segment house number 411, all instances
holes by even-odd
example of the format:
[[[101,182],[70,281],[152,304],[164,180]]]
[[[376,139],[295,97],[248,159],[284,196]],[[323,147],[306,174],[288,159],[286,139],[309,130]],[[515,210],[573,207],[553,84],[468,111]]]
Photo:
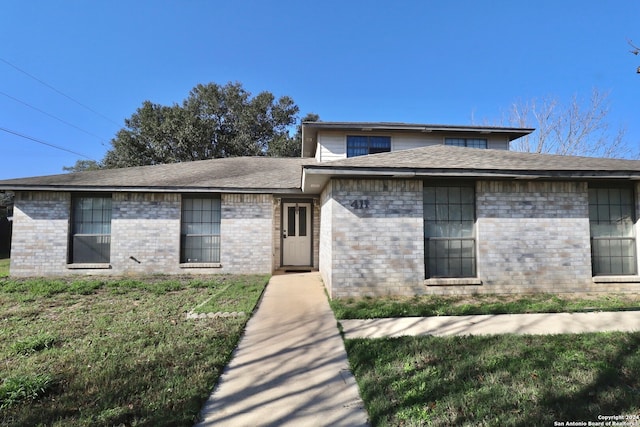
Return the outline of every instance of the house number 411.
[[[368,209],[369,207],[369,200],[365,199],[359,199],[353,201],[350,206],[354,208],[355,209]]]

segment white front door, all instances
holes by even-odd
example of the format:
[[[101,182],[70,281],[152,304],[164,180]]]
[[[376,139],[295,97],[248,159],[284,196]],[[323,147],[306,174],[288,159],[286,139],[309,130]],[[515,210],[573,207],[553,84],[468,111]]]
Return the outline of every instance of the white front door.
[[[283,203],[282,243],[283,251],[283,255],[282,266],[311,266],[311,203]]]

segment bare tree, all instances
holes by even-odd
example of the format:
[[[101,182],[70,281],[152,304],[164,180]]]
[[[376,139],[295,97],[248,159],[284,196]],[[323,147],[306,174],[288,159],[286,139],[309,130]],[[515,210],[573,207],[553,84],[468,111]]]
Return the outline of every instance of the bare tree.
[[[625,128],[612,130],[608,120],[610,109],[608,93],[594,89],[589,99],[584,101],[575,94],[568,105],[562,105],[557,98],[549,97],[539,100],[535,99],[522,103],[514,103],[509,112],[509,121],[512,126],[537,128],[535,132],[514,142],[511,149],[528,152],[599,157],[637,157],[637,153],[624,140]]]
[[[640,48],[633,43],[632,40],[628,40],[628,44],[630,45],[632,49],[630,52],[635,55],[638,56],[636,55],[640,54]],[[640,65],[636,70],[636,72],[640,74]]]

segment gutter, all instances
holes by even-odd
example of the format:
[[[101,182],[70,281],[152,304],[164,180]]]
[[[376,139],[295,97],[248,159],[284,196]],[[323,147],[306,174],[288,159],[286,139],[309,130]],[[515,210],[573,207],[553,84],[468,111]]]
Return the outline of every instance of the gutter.
[[[580,170],[521,170],[499,169],[492,170],[482,169],[438,169],[388,168],[374,167],[370,168],[356,167],[351,168],[347,167],[334,168],[323,166],[305,166],[302,171],[311,175],[342,176],[348,175],[355,176],[380,176],[407,177],[452,176],[463,176],[467,177],[484,176],[523,178],[583,178],[606,179],[625,179],[640,180],[640,171]]]
[[[312,184],[315,189],[322,188],[331,177],[352,177],[357,178],[374,177],[384,177],[402,179],[421,178],[464,178],[534,180],[543,180],[547,179],[560,180],[625,180],[640,181],[640,171],[608,171],[578,170],[574,171],[552,170],[547,171],[507,170],[446,169],[427,169],[359,168],[332,168],[324,166],[307,166],[303,168],[302,192],[312,192],[310,181],[312,176],[318,176],[317,180]]]
[[[80,192],[107,192],[152,193],[232,193],[255,194],[301,194],[301,188],[229,188],[207,187],[121,187],[75,186],[53,185],[17,185],[12,187],[4,186],[0,186],[0,190],[17,191]]]

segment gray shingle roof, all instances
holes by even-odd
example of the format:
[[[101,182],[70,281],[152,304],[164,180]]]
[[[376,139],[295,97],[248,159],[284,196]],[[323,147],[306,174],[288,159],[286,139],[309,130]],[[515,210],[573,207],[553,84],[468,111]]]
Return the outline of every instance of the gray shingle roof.
[[[90,171],[75,173],[16,179],[0,181],[0,189],[12,190],[34,188],[61,189],[104,190],[117,188],[122,189],[158,189],[180,191],[188,190],[221,189],[252,191],[300,191],[302,165],[314,163],[314,159],[302,158],[238,157],[159,165]]]
[[[0,190],[49,190],[106,191],[116,190],[131,191],[222,191],[249,192],[300,192],[303,167],[307,178],[304,191],[319,192],[330,175],[369,175],[396,176],[400,172],[414,173],[418,176],[446,176],[479,177],[486,176],[558,178],[623,178],[640,179],[640,161],[635,160],[613,159],[536,154],[499,150],[489,150],[436,145],[419,148],[352,158],[317,164],[314,158],[240,157],[118,169],[111,169],[0,181]],[[323,176],[320,180],[312,180],[310,175]]]
[[[321,169],[367,169],[374,170],[397,169],[408,169],[421,172],[436,171],[459,171],[471,176],[480,172],[493,173],[511,172],[516,173],[529,173],[553,176],[600,175],[604,173],[616,175],[621,174],[640,175],[640,160],[611,159],[516,152],[503,150],[477,149],[438,145],[419,148],[357,157],[304,166],[306,170]]]

